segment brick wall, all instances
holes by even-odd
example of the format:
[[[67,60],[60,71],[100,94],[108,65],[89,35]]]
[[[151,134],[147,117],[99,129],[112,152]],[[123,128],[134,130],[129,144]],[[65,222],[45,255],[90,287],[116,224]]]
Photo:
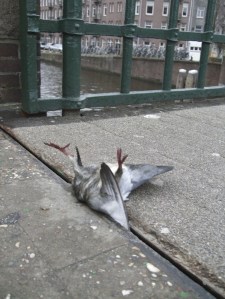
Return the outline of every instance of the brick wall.
[[[1,0],[0,17],[0,103],[21,102],[21,93],[20,70],[20,64],[19,41],[19,0]]]

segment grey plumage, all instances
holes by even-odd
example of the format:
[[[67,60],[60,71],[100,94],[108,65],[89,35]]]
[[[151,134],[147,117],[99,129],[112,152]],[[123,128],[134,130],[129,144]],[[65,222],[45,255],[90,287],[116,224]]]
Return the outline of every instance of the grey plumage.
[[[61,147],[55,144],[51,143],[44,143],[47,145],[55,148],[59,150],[67,156],[73,161],[74,167],[74,174],[75,174],[72,185],[77,200],[86,204],[92,209],[105,214],[124,227],[124,228],[129,229],[129,226],[126,212],[124,206],[122,197],[116,180],[109,167],[104,163],[102,163],[100,168],[96,166],[90,166],[84,167],[81,160],[78,148],[76,148],[77,155],[77,159],[75,159],[74,155],[68,150],[69,144],[64,147]]]
[[[129,226],[127,217],[123,202],[127,200],[130,193],[134,190],[154,177],[160,174],[164,173],[173,169],[171,166],[156,166],[148,164],[139,164],[133,165],[124,163],[128,155],[122,156],[122,149],[117,149],[117,164],[108,164],[102,163],[101,167],[97,166],[90,166],[84,167],[80,155],[78,148],[76,146],[76,158],[69,150],[69,144],[63,147],[61,147],[53,143],[44,143],[47,145],[59,150],[67,156],[73,161],[75,177],[72,184],[75,195],[79,201],[86,203],[90,208],[103,213],[109,216],[128,230]]]

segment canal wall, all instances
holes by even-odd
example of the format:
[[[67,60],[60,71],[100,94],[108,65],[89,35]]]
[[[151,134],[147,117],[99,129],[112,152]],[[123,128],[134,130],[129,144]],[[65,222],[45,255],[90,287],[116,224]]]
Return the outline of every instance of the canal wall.
[[[132,77],[144,80],[155,82],[162,82],[163,78],[164,66],[164,60],[153,59],[145,58],[138,58],[134,57],[132,65]],[[121,73],[122,58],[117,56],[100,56],[86,55],[82,57],[81,62],[81,66],[84,68],[99,71],[103,71],[112,73],[120,75]],[[221,63],[209,62],[207,70],[206,81],[206,86],[216,86],[219,84],[221,69]],[[172,80],[172,84],[176,85],[177,76],[180,68],[191,70],[195,69],[198,70],[199,66],[198,62],[188,61],[175,61],[174,64]],[[60,63],[62,63],[62,53],[54,53],[45,51],[47,52],[42,52],[41,57],[44,60]]]

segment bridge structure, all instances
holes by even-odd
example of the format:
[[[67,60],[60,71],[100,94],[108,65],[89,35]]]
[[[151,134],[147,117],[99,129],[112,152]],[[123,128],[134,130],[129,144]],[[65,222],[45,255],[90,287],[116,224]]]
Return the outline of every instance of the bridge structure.
[[[225,92],[225,86],[217,86],[205,87],[205,81],[210,47],[211,43],[225,43],[225,36],[214,34],[214,21],[216,4],[216,0],[208,1],[204,32],[200,33],[179,31],[177,27],[178,18],[179,0],[171,0],[171,5],[168,25],[168,29],[158,29],[142,28],[134,24],[135,8],[135,0],[126,1],[125,17],[123,26],[115,25],[86,23],[82,18],[82,0],[64,0],[63,13],[63,18],[60,20],[41,20],[38,11],[38,0],[20,0],[20,17],[22,76],[22,109],[26,112],[30,114],[52,110],[63,109],[78,109],[86,107],[102,106],[110,106],[148,103],[154,101],[166,101],[180,99],[200,98],[224,96]],[[114,36],[122,37],[123,41],[121,79],[120,92],[81,95],[80,90],[81,46],[81,39],[83,35],[91,35]],[[134,37],[149,38],[156,38],[166,40],[166,51],[162,90],[140,91],[130,91],[133,41]],[[63,36],[63,65],[62,98],[46,99],[39,97],[38,62],[36,54],[39,36],[40,32],[61,32]],[[174,50],[178,41],[195,41],[202,42],[202,48],[199,66],[197,85],[195,88],[177,89],[172,89],[172,84],[171,80],[172,76],[174,59]]]

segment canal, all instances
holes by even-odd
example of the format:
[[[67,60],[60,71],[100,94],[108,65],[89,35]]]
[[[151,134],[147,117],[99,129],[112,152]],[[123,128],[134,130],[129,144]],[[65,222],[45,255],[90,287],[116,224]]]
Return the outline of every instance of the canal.
[[[120,92],[120,76],[110,73],[94,71],[93,70],[81,69],[81,94],[90,93],[116,92]],[[41,97],[45,98],[60,97],[62,96],[62,67],[57,64],[46,62],[41,62]],[[132,79],[131,86],[131,90],[136,91],[144,90],[161,89],[161,84],[136,79]],[[76,82],[76,79],[73,81]]]

